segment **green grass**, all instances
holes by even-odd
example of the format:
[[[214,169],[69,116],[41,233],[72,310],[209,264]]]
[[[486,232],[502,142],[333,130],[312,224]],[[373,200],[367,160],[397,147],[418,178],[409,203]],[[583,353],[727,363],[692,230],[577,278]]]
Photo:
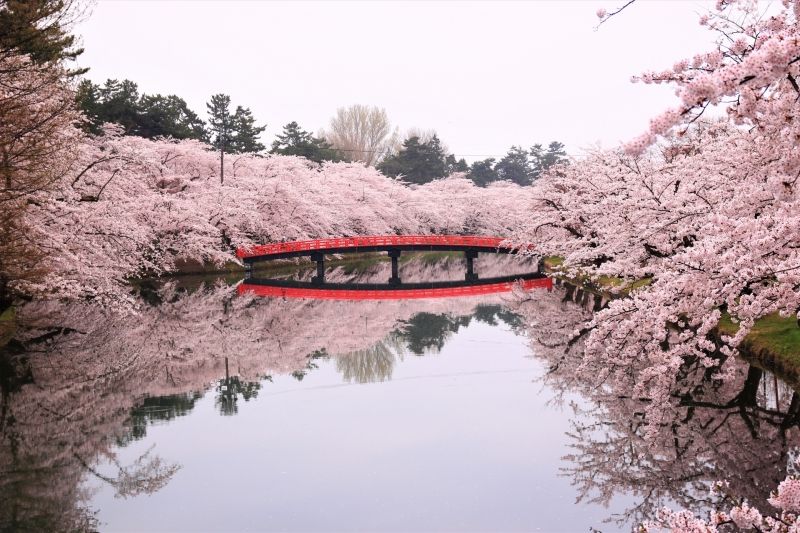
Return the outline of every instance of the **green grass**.
[[[797,324],[797,319],[793,317],[785,318],[775,313],[764,317],[758,320],[751,331],[745,339],[745,343],[751,352],[755,353],[766,351],[779,358],[792,367],[800,368],[800,328]],[[721,333],[730,335],[735,334],[738,329],[738,324],[733,323],[729,315],[723,314],[718,327]]]

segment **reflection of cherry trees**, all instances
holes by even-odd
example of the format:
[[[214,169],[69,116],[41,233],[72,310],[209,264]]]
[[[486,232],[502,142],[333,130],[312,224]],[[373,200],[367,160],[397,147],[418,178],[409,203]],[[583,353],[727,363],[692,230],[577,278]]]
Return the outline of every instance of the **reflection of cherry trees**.
[[[112,486],[115,491],[115,497],[123,498],[134,497],[141,494],[148,494],[157,491],[167,484],[174,474],[179,470],[179,466],[165,463],[160,457],[151,455],[152,447],[128,465],[122,465],[113,455],[109,457],[117,471],[117,475],[114,477],[100,473],[78,456],[76,458],[84,468],[96,477]]]
[[[179,467],[151,450],[129,464],[121,463],[113,450],[145,435],[148,425],[167,421],[190,411],[203,392],[213,389],[218,410],[223,414],[235,414],[238,401],[253,398],[271,375],[290,374],[300,380],[322,357],[334,358],[345,379],[361,382],[390,378],[395,360],[415,336],[403,327],[421,312],[446,317],[446,323],[457,323],[487,298],[436,300],[351,302],[239,298],[234,287],[217,285],[188,292],[168,283],[158,290],[146,286],[147,300],[136,315],[112,313],[90,304],[32,303],[20,310],[21,329],[0,355],[0,499],[0,530],[56,531],[92,528],[92,514],[85,506],[87,495],[80,489],[88,476],[110,484],[121,498],[155,491],[167,484]],[[362,274],[337,269],[331,276],[344,279],[382,275],[380,264]],[[434,267],[412,260],[403,266],[412,275],[426,276]],[[460,261],[444,261],[442,276],[456,276],[464,269]],[[487,320],[498,314],[484,311]]]
[[[709,510],[726,506],[723,497],[710,491],[716,480],[728,480],[727,494],[767,514],[777,511],[767,500],[784,476],[792,452],[800,443],[800,395],[776,381],[762,370],[739,360],[732,365],[729,379],[719,379],[699,361],[683,363],[666,393],[670,416],[654,421],[646,416],[651,398],[636,394],[633,387],[618,387],[616,381],[602,381],[603,369],[584,359],[584,339],[592,317],[586,306],[573,303],[562,289],[525,299],[523,294],[515,309],[523,318],[535,355],[548,363],[550,371],[545,378],[550,385],[565,392],[578,391],[590,401],[573,407],[576,411],[570,435],[573,439],[572,450],[565,458],[564,473],[573,480],[579,500],[607,503],[618,493],[634,494],[638,504],[616,519],[633,525],[657,517],[663,505],[674,504],[698,514],[707,514]],[[649,363],[645,357],[636,364],[627,363],[631,383],[637,381]]]
[[[775,511],[766,501],[771,492],[785,476],[789,450],[799,443],[797,409],[787,401],[779,410],[764,407],[764,399],[757,394],[759,381],[764,377],[761,370],[751,367],[737,381],[737,387],[721,387],[713,383],[683,393],[678,417],[654,431],[642,417],[642,401],[621,396],[612,403],[607,396],[584,417],[603,421],[589,424],[575,423],[573,451],[566,459],[571,463],[564,471],[572,477],[581,499],[606,502],[616,493],[630,492],[641,498],[640,503],[623,517],[636,523],[655,516],[657,511],[668,502],[676,502],[683,508],[702,514],[721,502],[709,492],[714,482],[724,478],[730,485],[729,491],[764,512]]]
[[[2,387],[0,465],[4,474],[0,488],[12,504],[0,513],[4,524],[47,520],[52,524],[73,524],[92,519],[80,488],[87,477],[97,477],[112,485],[121,497],[159,490],[179,468],[151,451],[129,465],[118,464],[113,448],[144,436],[148,425],[186,414],[205,391],[212,391],[220,413],[235,414],[238,402],[254,397],[270,375],[289,374],[300,380],[323,359],[332,359],[344,380],[361,383],[391,379],[395,363],[410,354],[436,352],[450,336],[474,320],[492,324],[503,322],[528,336],[535,356],[547,363],[546,381],[556,391],[581,393],[587,400],[576,406],[571,449],[564,467],[580,499],[605,502],[621,492],[635,494],[638,503],[617,519],[634,523],[656,518],[663,504],[677,504],[698,514],[727,505],[721,496],[708,493],[715,480],[726,479],[731,497],[745,500],[764,513],[775,512],[767,498],[785,475],[790,451],[798,445],[799,397],[788,388],[778,387],[760,370],[737,361],[726,380],[718,379],[698,361],[683,363],[666,393],[669,416],[654,422],[644,415],[651,400],[613,382],[598,381],[602,371],[584,357],[584,345],[595,302],[584,294],[562,289],[517,295],[511,310],[499,304],[503,297],[436,300],[351,302],[267,299],[237,296],[235,288],[219,285],[186,292],[169,283],[154,292],[137,316],[107,314],[91,306],[33,304],[21,312],[27,327],[11,344],[14,354],[5,354]],[[378,264],[362,274],[336,269],[330,274],[341,281],[382,276],[386,265]],[[456,275],[463,268],[459,260],[443,261],[440,276]],[[403,266],[413,275],[426,275],[428,266],[411,261]],[[649,361],[627,364],[634,383]],[[38,502],[49,501],[46,517]],[[98,469],[101,459],[113,472]]]

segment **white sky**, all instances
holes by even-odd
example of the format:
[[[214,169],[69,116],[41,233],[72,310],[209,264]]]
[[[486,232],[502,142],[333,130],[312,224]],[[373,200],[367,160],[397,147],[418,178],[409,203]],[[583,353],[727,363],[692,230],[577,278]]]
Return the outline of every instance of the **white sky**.
[[[695,0],[639,1],[595,31],[600,6],[612,11],[624,0],[566,1],[555,2],[347,2],[98,2],[88,19],[76,28],[86,50],[79,63],[92,68],[87,77],[98,83],[108,78],[133,79],[145,93],[178,94],[205,119],[205,103],[214,92],[230,93],[233,105],[249,106],[260,124],[269,124],[262,139],[268,146],[285,124],[293,120],[314,133],[327,124],[337,107],[358,103],[382,106],[402,132],[409,128],[435,129],[451,151],[470,160],[503,155],[512,144],[525,146],[560,139],[572,154],[599,142],[609,148],[644,131],[650,117],[677,101],[671,89],[630,83],[631,74],[670,67],[675,61],[709,49],[714,36],[696,23],[709,2]]]

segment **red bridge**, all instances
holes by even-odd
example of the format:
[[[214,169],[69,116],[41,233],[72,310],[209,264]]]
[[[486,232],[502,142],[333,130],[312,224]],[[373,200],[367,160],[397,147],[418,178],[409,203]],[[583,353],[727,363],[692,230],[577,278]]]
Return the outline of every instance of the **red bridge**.
[[[374,236],[331,238],[278,243],[237,248],[237,257],[244,262],[249,274],[253,263],[260,261],[306,256],[317,263],[317,274],[312,281],[316,284],[324,284],[324,255],[329,254],[387,251],[392,263],[392,277],[388,283],[398,286],[401,284],[398,268],[398,260],[402,251],[464,251],[467,271],[464,280],[471,282],[478,281],[478,276],[474,271],[474,260],[480,252],[509,254],[518,252],[518,249],[504,244],[505,239],[500,237],[437,235],[404,235],[402,236]],[[538,278],[545,278],[540,266],[537,272],[532,275]],[[418,287],[426,290],[435,287]]]
[[[374,236],[331,238],[278,243],[238,248],[236,256],[246,262],[312,255],[316,253],[332,254],[390,250],[394,249],[402,251],[476,251],[500,253],[515,253],[517,249],[507,246],[502,246],[505,238],[480,236],[420,235],[402,236]]]

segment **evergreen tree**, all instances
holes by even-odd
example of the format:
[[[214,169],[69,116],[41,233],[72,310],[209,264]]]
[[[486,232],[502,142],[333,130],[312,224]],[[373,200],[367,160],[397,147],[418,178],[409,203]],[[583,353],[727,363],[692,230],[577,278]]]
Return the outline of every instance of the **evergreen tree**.
[[[102,117],[102,103],[99,92],[99,87],[87,79],[83,79],[79,84],[76,90],[76,102],[79,109],[83,112],[87,119],[87,121],[84,126],[87,131],[93,134],[100,134],[100,125],[105,121]]]
[[[76,102],[89,121],[84,127],[88,132],[98,134],[102,124],[108,122],[122,124],[127,135],[136,135],[148,138],[161,137],[171,137],[177,139],[192,139],[205,140],[205,130],[203,121],[191,110],[183,99],[175,95],[139,95],[137,85],[129,80],[107,80],[102,87],[93,83],[89,80],[83,80],[79,83],[76,93]]]
[[[276,154],[301,156],[318,163],[325,161],[340,161],[344,158],[329,144],[324,139],[316,138],[308,132],[303,130],[296,122],[292,122],[284,126],[282,134],[278,134],[276,139],[273,143],[270,153]]]
[[[77,10],[75,0],[5,0],[0,3],[0,54],[19,53],[28,55],[32,61],[39,64],[48,63],[56,63],[75,60],[84,50],[75,46],[75,37],[64,30],[74,21]],[[85,68],[68,71],[68,77],[83,74],[89,70]]]
[[[112,122],[122,125],[125,130],[126,134],[135,134],[138,125],[139,109],[139,94],[137,84],[129,80],[120,81],[111,79],[106,81],[105,85],[99,89],[99,98],[102,103],[101,110],[101,117],[103,122]]]
[[[224,182],[224,153],[254,153],[263,151],[265,147],[258,139],[259,135],[265,130],[267,126],[257,126],[250,110],[238,105],[234,114],[230,114],[230,96],[221,93],[212,96],[207,105],[207,109],[209,117],[208,139],[214,147],[220,151],[220,180]]]
[[[207,112],[209,116],[208,125],[208,135],[210,143],[217,149],[231,153],[230,141],[233,135],[233,131],[232,116],[230,112],[230,96],[221,93],[212,96],[210,101],[207,104]]]
[[[434,135],[428,142],[420,142],[419,137],[413,136],[405,140],[401,149],[397,154],[387,157],[377,168],[386,175],[394,177],[402,176],[405,181],[417,184],[423,184],[446,176],[446,159],[438,136]]]
[[[484,187],[490,183],[498,179],[498,175],[494,168],[495,159],[493,158],[483,160],[474,162],[471,166],[468,176],[477,186]]]
[[[512,146],[506,155],[494,167],[498,179],[511,181],[522,186],[528,185],[532,182],[533,176],[533,169],[529,157],[528,151],[516,146]]]
[[[553,140],[548,146],[546,150],[539,144],[535,144],[530,151],[532,158],[532,179],[533,181],[549,168],[557,164],[568,163],[567,155],[564,149],[564,144]]]
[[[207,105],[207,110],[209,117],[209,139],[211,143],[220,153],[220,182],[224,183],[224,153],[232,151],[230,146],[231,142],[233,124],[229,108],[230,106],[230,96],[220,93],[213,95]]]
[[[156,95],[142,95],[139,102],[139,112],[138,123],[134,133],[140,136],[148,138],[161,137],[171,137],[177,139],[196,139],[201,140],[205,139],[205,124],[188,106],[182,98],[174,95],[163,96],[157,93]]]
[[[449,175],[458,172],[469,172],[469,166],[463,158],[457,160],[453,154],[449,154],[445,160],[446,174]]]
[[[231,119],[231,136],[229,145],[230,149],[229,151],[235,153],[255,153],[263,151],[265,147],[259,140],[259,136],[266,128],[266,126],[256,126],[254,118],[250,109],[238,105],[235,112]]]

